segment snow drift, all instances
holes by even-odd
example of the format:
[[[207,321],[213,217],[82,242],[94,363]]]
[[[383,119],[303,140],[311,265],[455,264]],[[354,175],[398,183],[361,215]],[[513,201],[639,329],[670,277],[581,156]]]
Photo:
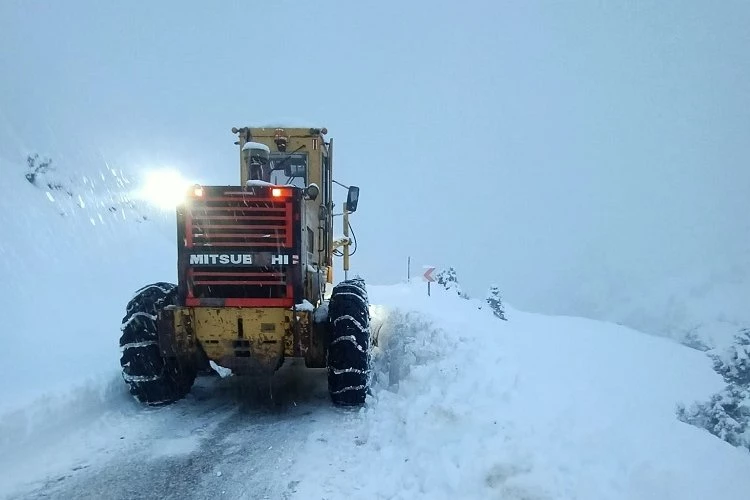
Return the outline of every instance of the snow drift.
[[[386,307],[374,308],[375,317],[380,319],[374,393],[367,408],[348,416],[345,425],[333,425],[311,436],[304,451],[302,469],[313,471],[298,487],[299,498],[454,498],[589,499],[746,498],[750,487],[750,455],[676,419],[676,404],[706,397],[723,385],[706,355],[665,339],[650,336],[619,326],[578,318],[541,316],[509,310],[509,322],[502,322],[477,304],[440,291],[428,299],[422,287],[393,287],[370,287],[371,300]]]

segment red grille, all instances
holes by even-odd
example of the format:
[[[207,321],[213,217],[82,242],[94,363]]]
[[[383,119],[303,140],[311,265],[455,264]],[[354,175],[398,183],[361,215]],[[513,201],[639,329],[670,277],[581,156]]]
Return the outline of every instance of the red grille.
[[[226,197],[204,199],[200,205],[194,203],[187,212],[187,247],[252,247],[262,249],[271,249],[292,246],[291,204],[288,200],[280,201],[276,198],[269,199]]]
[[[186,205],[184,215],[184,242],[187,260],[191,253],[199,254],[231,252],[269,255],[290,254],[294,247],[294,236],[293,197],[272,197],[269,189],[258,192],[230,191],[216,187],[205,187],[203,197],[194,197]],[[217,265],[188,265],[184,268],[187,287],[186,305],[198,306],[221,300],[225,306],[273,307],[278,306],[289,307],[293,305],[293,282],[288,265],[272,265],[268,259],[262,264],[254,260],[252,265],[221,266]]]

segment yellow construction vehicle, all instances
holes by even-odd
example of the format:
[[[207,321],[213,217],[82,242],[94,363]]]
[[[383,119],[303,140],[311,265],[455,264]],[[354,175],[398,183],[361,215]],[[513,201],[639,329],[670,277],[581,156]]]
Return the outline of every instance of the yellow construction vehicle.
[[[370,371],[370,344],[368,299],[363,279],[347,279],[352,244],[349,217],[357,208],[359,188],[348,185],[348,197],[340,213],[334,214],[333,186],[333,142],[325,128],[242,128],[232,128],[240,153],[241,183],[236,186],[192,186],[177,209],[177,284],[158,282],[139,289],[127,305],[120,340],[123,378],[138,401],[151,405],[168,404],[188,394],[198,372],[214,364],[240,375],[272,374],[289,357],[303,358],[307,367],[327,368],[330,397],[335,404],[358,405],[365,401]],[[345,280],[333,287],[333,255],[342,255]],[[344,237],[334,240],[333,217],[342,217]]]

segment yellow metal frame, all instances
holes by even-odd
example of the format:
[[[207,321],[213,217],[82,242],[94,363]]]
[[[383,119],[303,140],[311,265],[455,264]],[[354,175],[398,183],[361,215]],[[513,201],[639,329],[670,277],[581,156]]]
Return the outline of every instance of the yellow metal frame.
[[[274,372],[285,357],[310,357],[311,333],[311,313],[307,311],[294,311],[282,308],[194,307],[178,307],[172,309],[174,317],[174,335],[176,339],[195,338],[208,359],[220,365],[231,369],[238,374],[269,374]]]

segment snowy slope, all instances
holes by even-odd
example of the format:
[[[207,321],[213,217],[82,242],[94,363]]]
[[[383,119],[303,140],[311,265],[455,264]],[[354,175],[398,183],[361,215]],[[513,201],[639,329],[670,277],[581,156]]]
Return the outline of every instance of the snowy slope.
[[[621,279],[613,279],[618,274],[612,270],[612,276],[607,276],[608,269],[597,275],[593,269],[587,276],[581,276],[578,286],[561,285],[552,288],[568,290],[563,298],[555,291],[551,292],[549,310],[624,324],[632,328],[652,334],[672,338],[697,348],[722,350],[732,343],[733,337],[739,330],[750,325],[750,267],[750,249],[745,252],[727,256],[715,256],[669,277],[659,276],[645,276],[632,270],[621,272],[629,275]]]
[[[669,499],[746,498],[750,487],[750,455],[675,419],[675,407],[677,402],[704,398],[723,385],[703,354],[664,339],[649,336],[620,326],[576,318],[552,317],[509,311],[510,322],[497,321],[488,310],[478,311],[475,303],[439,293],[428,299],[421,286],[371,287],[371,301],[387,306],[375,311],[382,320],[377,384],[370,406],[348,418],[345,425],[333,425],[313,435],[306,445],[302,469],[312,471],[298,487],[299,498],[498,498],[527,499]]]
[[[124,175],[105,166],[53,178],[53,182],[63,182],[74,194],[48,189],[43,181],[35,188],[23,177],[25,165],[0,162],[0,171],[8,187],[0,198],[0,226],[4,230],[0,242],[0,272],[4,286],[0,288],[3,348],[0,353],[0,413],[24,406],[34,399],[67,391],[73,385],[103,388],[119,371],[118,324],[130,295],[145,281],[175,280],[173,215],[149,208],[145,203],[133,210],[128,200],[135,186],[129,186]]]

